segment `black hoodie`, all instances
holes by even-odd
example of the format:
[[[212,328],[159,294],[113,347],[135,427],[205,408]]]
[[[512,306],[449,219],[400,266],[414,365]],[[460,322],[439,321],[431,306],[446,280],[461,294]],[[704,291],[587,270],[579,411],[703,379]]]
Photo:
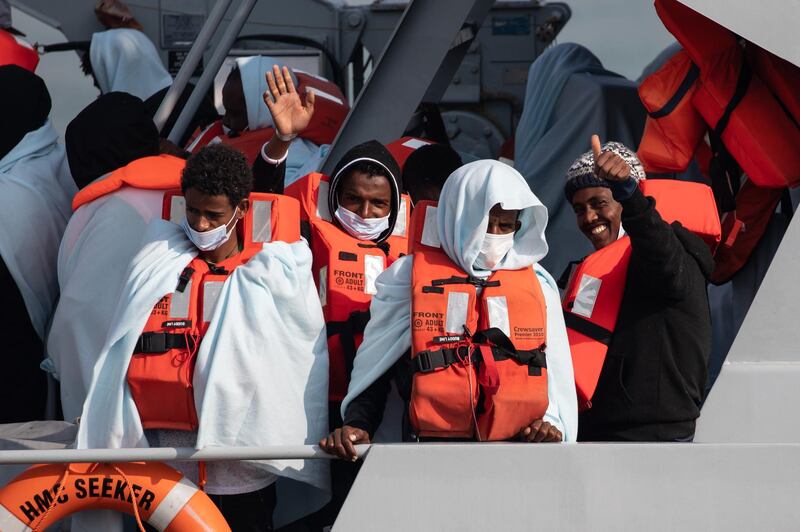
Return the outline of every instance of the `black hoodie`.
[[[658,215],[653,198],[646,198],[636,186],[633,195],[622,202],[622,224],[631,240],[632,250],[624,293],[616,326],[594,396],[592,408],[580,414],[578,439],[584,441],[671,441],[692,439],[703,395],[711,346],[711,324],[706,288],[714,263],[706,243],[678,223],[668,224]]]
[[[385,146],[376,140],[371,140],[351,148],[338,162],[331,177],[329,190],[328,203],[331,213],[335,212],[338,207],[338,191],[342,183],[342,178],[347,175],[347,169],[356,163],[362,161],[371,163],[383,168],[392,190],[392,196],[391,209],[388,229],[382,233],[376,241],[378,243],[385,241],[393,232],[400,208],[400,196],[403,189],[399,165]],[[254,180],[254,191],[261,192],[268,192],[282,194],[284,189],[285,162],[275,166],[268,163],[258,156],[253,166]]]

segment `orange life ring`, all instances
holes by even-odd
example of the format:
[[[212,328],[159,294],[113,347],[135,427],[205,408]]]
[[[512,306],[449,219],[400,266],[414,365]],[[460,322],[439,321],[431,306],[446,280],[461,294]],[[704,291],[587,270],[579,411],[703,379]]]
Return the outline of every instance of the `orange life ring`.
[[[86,463],[34,465],[19,475],[0,491],[0,531],[7,532],[43,530],[71,514],[90,509],[108,509],[134,515],[159,530],[172,532],[196,530],[231,531],[221,513],[208,496],[176,470],[163,464],[138,462],[121,464],[94,464]]]

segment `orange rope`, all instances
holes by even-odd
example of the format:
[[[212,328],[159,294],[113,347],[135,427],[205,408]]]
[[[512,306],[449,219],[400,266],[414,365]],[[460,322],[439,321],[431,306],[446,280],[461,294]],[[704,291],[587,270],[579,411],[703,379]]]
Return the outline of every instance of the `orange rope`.
[[[71,464],[66,464],[64,472],[57,483],[59,487],[58,492],[54,494],[54,502],[49,506],[38,520],[38,522],[32,527],[32,531],[35,532],[41,527],[50,511],[56,507],[58,503],[58,499],[62,493],[66,488],[66,483],[69,476],[69,468]]]
[[[140,532],[146,532],[143,524],[140,517],[138,509],[138,501],[135,493],[133,488],[133,484],[129,481],[127,477],[124,473],[118,466],[114,464],[110,464],[114,469],[123,479],[127,485],[132,498],[134,514],[135,519],[139,528]]]

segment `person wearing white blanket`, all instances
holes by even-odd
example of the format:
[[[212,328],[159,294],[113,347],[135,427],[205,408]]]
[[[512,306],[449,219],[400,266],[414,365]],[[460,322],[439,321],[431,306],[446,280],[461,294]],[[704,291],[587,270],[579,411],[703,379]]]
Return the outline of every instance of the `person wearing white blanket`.
[[[315,443],[327,429],[327,353],[324,321],[311,274],[311,252],[296,228],[294,241],[244,242],[251,205],[252,174],[243,156],[231,148],[219,144],[202,149],[188,161],[181,180],[187,215],[180,225],[158,220],[149,225],[141,249],[131,263],[111,328],[95,368],[92,386],[85,402],[77,440],[78,448],[107,448],[155,446],[257,446]],[[276,523],[290,521],[321,506],[327,497],[327,468],[320,461],[266,460],[207,463],[205,473],[194,464],[175,464],[186,476],[203,484],[234,530],[271,530],[277,497]],[[274,221],[271,235],[275,236],[280,220]],[[298,496],[297,487],[304,487],[305,493]]]
[[[538,263],[549,250],[544,235],[548,213],[515,169],[497,161],[481,160],[463,166],[451,174],[444,185],[436,213],[426,218],[436,222],[431,237],[426,226],[422,239],[426,248],[414,247],[414,253],[397,261],[377,278],[377,292],[370,307],[371,318],[356,357],[348,392],[342,406],[344,425],[319,442],[327,451],[349,459],[356,459],[354,445],[369,442],[381,421],[391,378],[395,377],[400,393],[407,405],[405,434],[420,439],[455,439],[464,440],[519,439],[525,441],[575,441],[577,430],[577,405],[571,359],[556,282]],[[532,386],[530,393],[540,395],[533,405],[521,404],[519,410],[530,409],[525,422],[507,419],[505,432],[483,422],[493,409],[497,417],[503,407],[499,399],[515,386]],[[472,412],[468,406],[456,415],[440,410],[446,426],[437,432],[429,418],[436,405],[435,393],[451,394],[454,387],[473,396]],[[440,334],[425,345],[432,351],[459,353],[452,361],[443,355],[443,364],[419,369],[418,339],[427,323],[438,330],[430,334]],[[496,324],[492,305],[479,308],[474,301],[498,299],[489,297],[490,290],[503,290],[500,285],[508,282],[502,301],[507,304],[505,325]],[[468,293],[474,310],[465,310],[460,322],[451,327],[451,306],[453,291]],[[537,310],[534,304],[525,312],[513,311],[520,302],[527,304],[530,291],[545,315],[540,317],[541,327],[520,327]],[[444,298],[447,316],[421,312],[423,294]],[[419,286],[427,268],[434,268],[436,263],[460,274]],[[431,386],[430,380],[454,371],[464,378]],[[484,334],[467,326],[464,316],[479,314]],[[528,364],[516,378],[507,372],[520,370],[523,350],[528,350]],[[499,328],[513,340],[513,345],[506,344],[492,327]],[[526,331],[532,331],[532,342],[525,340]],[[499,371],[499,380],[492,367]]]
[[[0,324],[4,345],[3,379],[0,388],[0,424],[44,419],[47,394],[46,375],[39,367],[43,357],[43,343],[48,321],[58,297],[56,265],[59,244],[70,214],[70,202],[75,190],[65,161],[64,148],[58,142],[58,135],[48,118],[51,106],[50,96],[43,80],[33,73],[16,65],[0,66],[0,101],[4,122],[0,136],[0,216],[3,224],[0,233],[0,294],[2,298]]]

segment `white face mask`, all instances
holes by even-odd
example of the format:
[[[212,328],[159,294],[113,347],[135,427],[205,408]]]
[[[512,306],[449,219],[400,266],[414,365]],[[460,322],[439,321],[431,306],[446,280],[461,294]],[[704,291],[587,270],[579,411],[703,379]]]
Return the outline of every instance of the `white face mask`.
[[[475,261],[475,267],[485,270],[493,270],[496,266],[506,255],[513,247],[515,232],[505,234],[496,234],[486,233],[483,241],[481,245],[480,252]]]
[[[201,232],[194,230],[189,224],[187,218],[184,218],[181,225],[187,236],[197,248],[203,251],[209,251],[217,249],[223,244],[228,241],[237,224],[234,223],[229,230],[228,225],[234,220],[238,211],[238,205],[232,217],[226,224],[207,231]]]
[[[345,230],[352,236],[361,240],[373,240],[378,238],[389,226],[389,215],[381,218],[373,218],[365,219],[339,205],[335,212],[335,216]]]

